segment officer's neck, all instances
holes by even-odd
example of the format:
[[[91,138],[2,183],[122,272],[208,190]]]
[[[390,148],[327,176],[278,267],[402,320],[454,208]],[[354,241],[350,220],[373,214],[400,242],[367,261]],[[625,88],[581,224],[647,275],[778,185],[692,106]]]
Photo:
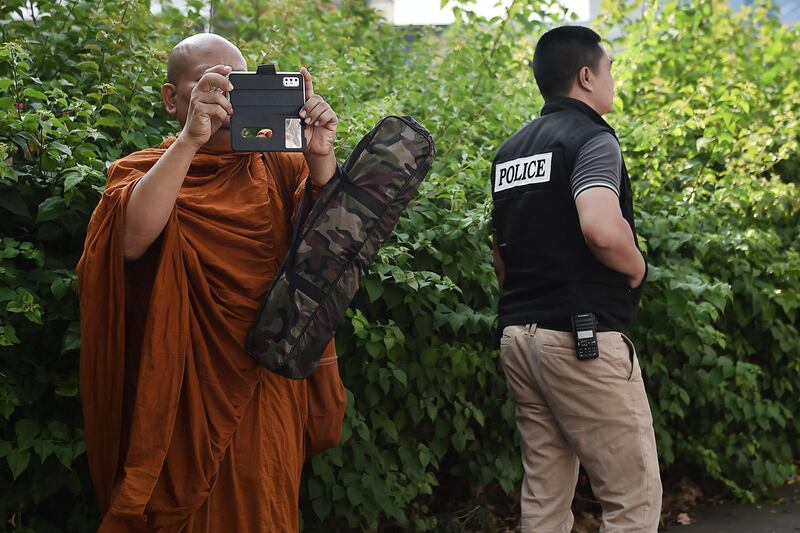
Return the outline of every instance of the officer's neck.
[[[606,114],[606,110],[603,110],[599,103],[593,98],[593,94],[581,89],[577,87],[573,87],[569,93],[564,95],[564,96],[581,102],[587,105],[599,115],[602,116]]]

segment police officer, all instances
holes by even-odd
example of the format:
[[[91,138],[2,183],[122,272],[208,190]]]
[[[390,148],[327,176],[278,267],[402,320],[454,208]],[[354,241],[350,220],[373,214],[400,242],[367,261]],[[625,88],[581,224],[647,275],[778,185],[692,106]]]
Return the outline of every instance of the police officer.
[[[535,79],[545,101],[541,116],[510,137],[497,153],[492,167],[494,262],[502,290],[499,305],[502,362],[506,378],[517,405],[517,424],[521,435],[524,476],[521,495],[522,531],[540,533],[570,532],[573,522],[571,507],[580,464],[584,465],[603,510],[604,532],[657,532],[662,494],[652,418],[634,345],[626,334],[635,316],[647,268],[636,241],[631,185],[614,130],[600,116],[611,111],[614,91],[610,59],[600,44],[600,35],[585,27],[563,26],[546,32],[537,43],[532,64]]]

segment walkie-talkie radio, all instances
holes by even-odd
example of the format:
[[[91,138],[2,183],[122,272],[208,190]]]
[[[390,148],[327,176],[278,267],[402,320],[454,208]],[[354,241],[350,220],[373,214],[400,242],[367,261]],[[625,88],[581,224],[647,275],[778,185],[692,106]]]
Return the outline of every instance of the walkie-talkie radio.
[[[584,313],[571,316],[572,323],[573,335],[575,340],[577,360],[587,360],[599,357],[596,329],[597,322],[594,313]]]

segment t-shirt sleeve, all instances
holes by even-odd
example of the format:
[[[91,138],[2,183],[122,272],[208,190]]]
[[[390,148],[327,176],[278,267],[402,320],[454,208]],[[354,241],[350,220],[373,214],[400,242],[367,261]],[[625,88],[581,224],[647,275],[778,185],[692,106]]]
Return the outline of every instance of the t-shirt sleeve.
[[[620,192],[622,157],[618,141],[613,135],[607,132],[602,132],[591,139],[584,145],[578,153],[570,183],[573,198],[577,199],[578,195],[587,190],[594,187],[605,187],[613,190],[618,197]]]

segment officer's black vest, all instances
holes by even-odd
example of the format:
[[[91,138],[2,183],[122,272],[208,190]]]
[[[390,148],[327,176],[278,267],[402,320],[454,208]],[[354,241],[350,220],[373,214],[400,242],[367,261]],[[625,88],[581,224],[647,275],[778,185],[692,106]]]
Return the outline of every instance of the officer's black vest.
[[[624,275],[605,266],[594,257],[584,239],[570,185],[570,180],[579,150],[592,138],[602,132],[616,133],[589,105],[570,98],[558,98],[545,104],[541,116],[510,137],[498,151],[492,166],[493,225],[505,270],[504,284],[499,303],[499,327],[531,323],[561,321],[577,313],[594,312],[602,326],[610,330],[627,331],[633,321],[641,294],[641,287],[631,291]],[[619,200],[622,213],[635,234],[631,185],[623,161]]]

